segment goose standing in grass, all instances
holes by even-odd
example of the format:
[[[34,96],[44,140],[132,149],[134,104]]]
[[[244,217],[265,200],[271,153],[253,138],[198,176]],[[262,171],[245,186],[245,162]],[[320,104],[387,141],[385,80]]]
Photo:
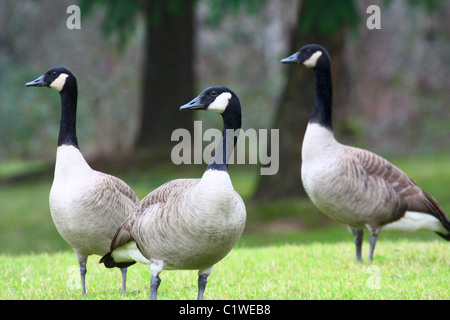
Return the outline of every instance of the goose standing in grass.
[[[77,79],[68,69],[61,67],[56,67],[48,70],[45,74],[33,81],[26,84],[26,86],[45,86],[55,89],[60,93],[62,109],[59,135],[58,140],[54,178],[49,199],[52,218],[58,231],[75,251],[80,267],[83,297],[86,295],[85,279],[87,258],[89,255],[96,254],[102,256],[108,252],[111,241],[117,229],[131,213],[139,200],[133,190],[123,181],[113,176],[93,170],[88,164],[81,153],[78,146],[76,130],[77,92]],[[122,268],[122,293],[126,293],[126,268]]]
[[[136,262],[150,264],[151,273],[150,288],[150,299],[156,299],[160,281],[159,274],[163,269],[174,270],[198,270],[198,300],[203,299],[208,277],[213,270],[213,266],[225,257],[232,249],[242,234],[246,220],[246,210],[243,200],[234,189],[228,171],[227,161],[236,144],[237,136],[229,137],[229,133],[241,128],[241,107],[238,97],[230,89],[223,87],[211,87],[204,90],[199,96],[179,109],[198,109],[216,112],[222,115],[224,127],[222,139],[215,151],[215,155],[200,179],[179,179],[170,181],[156,189],[141,200],[132,215],[117,232],[111,244],[111,251],[99,261],[109,268],[127,266]]]
[[[302,145],[302,161],[301,174],[304,187],[311,200],[319,209],[332,218],[347,225],[354,236],[356,248],[356,260],[361,261],[361,250],[364,227],[371,232],[369,240],[370,245],[369,262],[373,259],[374,249],[380,230],[389,230],[414,231],[420,229],[434,231],[445,239],[450,241],[450,223],[445,213],[435,199],[423,190],[405,173],[378,155],[365,150],[341,144],[334,137],[332,125],[332,83],[329,54],[321,45],[311,44],[303,47],[296,53],[282,60],[282,63],[302,64],[313,69],[315,76],[315,97],[312,111]]]

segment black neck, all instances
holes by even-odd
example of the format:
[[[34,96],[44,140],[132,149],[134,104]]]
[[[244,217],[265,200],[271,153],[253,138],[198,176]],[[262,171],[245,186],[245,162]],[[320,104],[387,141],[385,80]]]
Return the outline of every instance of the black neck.
[[[222,138],[219,144],[215,150],[215,154],[211,161],[206,170],[211,170],[228,171],[228,162],[233,151],[236,145],[239,133],[241,126],[241,114],[235,115],[237,114],[232,115],[223,113],[224,126]]]
[[[315,96],[313,109],[310,118],[310,122],[318,123],[332,130],[332,82],[331,73],[330,69],[318,70],[314,69],[315,75]]]
[[[78,145],[76,131],[76,122],[77,100],[77,87],[73,88],[66,88],[60,92],[62,109],[61,115],[60,128],[58,140],[58,146],[65,145],[72,145],[79,149]]]

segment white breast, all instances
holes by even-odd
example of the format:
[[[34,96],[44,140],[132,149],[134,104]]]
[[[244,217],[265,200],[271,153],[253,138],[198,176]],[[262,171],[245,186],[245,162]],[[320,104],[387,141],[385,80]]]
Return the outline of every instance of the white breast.
[[[107,252],[113,234],[104,223],[97,218],[98,210],[89,208],[96,203],[88,199],[95,193],[95,186],[97,179],[98,172],[91,169],[78,149],[72,146],[63,145],[58,147],[54,179],[50,193],[50,209],[54,223],[58,231],[61,235],[72,247],[85,254],[103,254]]]
[[[342,155],[345,154],[345,146],[337,142],[332,131],[316,123],[309,123],[304,138],[302,149],[302,166],[301,170],[302,182],[306,192],[313,203],[323,212],[334,219],[351,225],[360,223],[357,216],[354,211],[359,210],[358,203],[351,199],[351,193],[350,189],[354,187],[352,179],[345,172],[348,168]]]
[[[133,237],[140,237],[137,241],[142,249],[144,256],[150,260],[159,260],[164,261],[164,269],[204,269],[210,267],[222,259],[233,247],[240,237],[245,226],[246,216],[245,204],[233,188],[228,174],[222,171],[212,170],[207,170],[200,181],[189,188],[180,192],[165,204],[155,204],[148,208],[141,217],[138,224],[133,227]]]
[[[341,145],[341,144],[337,142],[332,131],[329,129],[319,124],[315,123],[309,123],[306,130],[302,146],[302,160],[310,163],[314,163],[318,161],[324,161],[324,160],[328,162],[334,160],[327,157],[335,153]]]
[[[57,151],[54,178],[50,196],[51,205],[56,203],[60,206],[69,207],[71,202],[78,197],[86,192],[90,185],[92,185],[95,175],[95,171],[90,168],[79,150],[73,146],[63,145],[58,147]]]
[[[301,170],[302,180],[305,189],[314,203],[317,192],[326,192],[326,188],[330,185],[330,180],[337,170],[339,165],[337,155],[340,150],[340,145],[335,139],[332,131],[316,123],[310,123],[307,127],[302,146],[302,166]]]

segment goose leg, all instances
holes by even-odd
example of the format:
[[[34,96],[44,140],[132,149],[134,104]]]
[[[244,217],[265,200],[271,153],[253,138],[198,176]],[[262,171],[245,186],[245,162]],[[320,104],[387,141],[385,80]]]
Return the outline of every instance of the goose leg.
[[[120,268],[122,275],[122,295],[125,295],[126,293],[126,282],[127,268]]]
[[[198,280],[198,293],[197,300],[203,300],[204,293],[206,288],[207,280],[207,276],[201,275],[199,275]]]
[[[80,263],[80,273],[81,277],[82,291],[82,295],[85,296],[86,296],[85,278],[86,272],[87,274],[86,262],[82,263]]]
[[[210,268],[202,270],[199,271],[198,276],[198,293],[197,300],[203,300],[203,298],[207,283],[207,279],[208,277],[211,273],[213,269],[213,267],[210,267]]]
[[[163,261],[155,261],[151,263],[150,268],[151,272],[150,287],[150,300],[156,300],[157,298],[157,291],[159,286],[161,282],[161,278],[160,280],[159,275],[160,274],[164,267],[164,265]]]
[[[82,295],[85,296],[86,296],[85,276],[87,272],[86,263],[87,265],[87,255],[82,254],[76,250],[74,250],[79,264],[79,268],[80,272],[82,289]]]
[[[374,253],[375,247],[377,240],[378,235],[380,230],[380,228],[376,228],[374,229],[370,228],[371,235],[369,238],[370,248],[368,260],[370,262],[372,262]]]
[[[360,262],[362,257],[362,245],[364,229],[360,229],[351,227],[349,225],[349,230],[350,230],[354,237],[354,241],[356,249],[356,262]]]
[[[159,286],[161,282],[161,280],[158,275],[151,275],[150,286],[150,300],[156,300],[157,298],[157,291]]]

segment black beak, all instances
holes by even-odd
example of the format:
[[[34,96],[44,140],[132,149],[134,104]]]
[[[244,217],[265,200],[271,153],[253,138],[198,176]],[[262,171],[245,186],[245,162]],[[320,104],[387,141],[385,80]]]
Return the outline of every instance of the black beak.
[[[298,59],[299,55],[299,53],[297,52],[288,57],[281,60],[281,63],[299,63]]]
[[[25,84],[26,87],[35,86],[44,86],[48,85],[44,82],[44,75],[41,76],[33,81],[29,82]]]
[[[199,96],[195,98],[188,103],[180,107],[180,110],[190,109],[191,110],[197,109],[201,109],[205,107],[201,101],[201,96]]]

